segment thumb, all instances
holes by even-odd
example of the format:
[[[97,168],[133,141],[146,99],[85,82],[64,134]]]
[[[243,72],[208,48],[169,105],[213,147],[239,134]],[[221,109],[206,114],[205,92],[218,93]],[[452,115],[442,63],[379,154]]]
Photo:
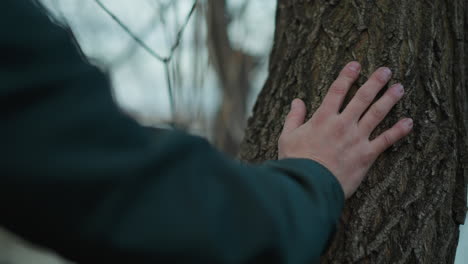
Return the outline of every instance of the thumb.
[[[294,99],[291,105],[291,109],[286,118],[285,121],[282,133],[289,133],[296,129],[304,123],[306,114],[306,107],[304,102],[300,99]]]

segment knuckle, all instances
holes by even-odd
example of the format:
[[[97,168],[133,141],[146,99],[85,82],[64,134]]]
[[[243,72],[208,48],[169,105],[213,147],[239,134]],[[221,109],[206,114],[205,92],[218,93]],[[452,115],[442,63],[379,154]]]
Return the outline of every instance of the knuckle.
[[[315,126],[315,125],[320,126],[324,124],[327,117],[326,113],[320,108],[319,108],[312,117],[311,120],[312,125]]]
[[[299,117],[299,113],[298,113],[294,111],[291,111],[287,114],[286,119],[286,120],[295,119]]]
[[[358,134],[356,135],[352,138],[353,145],[357,145],[362,144],[360,143],[364,140],[363,139],[362,135]]]
[[[330,90],[331,92],[335,94],[342,95],[346,94],[347,89],[346,89],[345,85],[342,85],[338,82],[336,81],[331,85]]]
[[[368,105],[369,104],[371,104],[373,100],[373,97],[371,93],[364,91],[363,92],[362,90],[357,93],[356,94],[356,98],[361,102]]]
[[[387,113],[387,111],[383,108],[382,107],[377,105],[373,105],[369,110],[374,117],[375,119],[379,120],[383,120],[385,117]]]
[[[350,69],[347,67],[346,67],[341,71],[340,76],[348,79],[348,81],[352,81],[356,79],[359,75],[359,73]]]
[[[390,133],[385,133],[383,134],[382,135],[382,139],[385,146],[388,147],[392,145],[393,143],[393,141],[390,135],[388,134]]]
[[[340,137],[341,137],[347,132],[347,128],[346,124],[343,120],[339,119],[335,122],[333,128],[335,132],[335,136]]]
[[[360,144],[362,140],[362,137],[358,135],[356,135],[352,137],[350,143],[351,141],[351,145],[353,146],[356,146]]]

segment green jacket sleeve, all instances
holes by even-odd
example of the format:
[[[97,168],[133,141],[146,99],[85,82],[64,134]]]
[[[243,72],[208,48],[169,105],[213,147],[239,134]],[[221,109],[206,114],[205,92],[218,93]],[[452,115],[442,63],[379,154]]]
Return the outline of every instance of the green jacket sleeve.
[[[211,147],[205,140],[174,131],[160,131],[155,135],[122,114],[112,99],[109,82],[104,74],[84,61],[65,29],[54,24],[28,0],[3,0],[0,4],[0,113],[2,117],[0,125],[0,224],[31,241],[50,248],[73,260],[84,263],[245,263],[267,262],[272,263],[309,263],[317,261],[335,227],[343,206],[344,200],[342,189],[332,174],[316,162],[298,159],[271,161],[259,166],[242,164],[226,158]]]

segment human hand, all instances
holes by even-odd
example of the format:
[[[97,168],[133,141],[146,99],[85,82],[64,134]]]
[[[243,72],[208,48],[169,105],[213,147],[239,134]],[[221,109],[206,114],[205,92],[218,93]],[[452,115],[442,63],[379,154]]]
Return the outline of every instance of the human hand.
[[[361,183],[369,169],[380,154],[389,147],[405,136],[409,134],[413,126],[413,119],[407,118],[399,121],[392,127],[373,140],[369,140],[370,134],[385,117],[391,109],[403,96],[404,90],[402,84],[396,84],[387,90],[384,95],[365,112],[379,91],[387,84],[391,77],[391,71],[387,68],[379,68],[357,92],[345,109],[339,114],[339,110],[349,89],[359,76],[360,64],[356,62],[350,62],[345,67],[330,88],[321,105],[310,119],[305,123],[306,107],[303,101],[299,99],[294,100],[290,111],[286,119],[278,144],[278,159],[291,158],[306,158],[311,159],[323,165],[333,173],[340,183],[347,199],[353,194]]]

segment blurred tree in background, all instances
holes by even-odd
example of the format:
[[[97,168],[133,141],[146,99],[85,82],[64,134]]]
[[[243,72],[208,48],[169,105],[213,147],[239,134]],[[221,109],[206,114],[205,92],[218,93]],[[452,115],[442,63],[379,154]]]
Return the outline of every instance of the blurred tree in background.
[[[42,0],[61,23],[71,27],[87,57],[110,73],[115,87],[116,98],[129,113],[146,125],[155,126],[172,126],[208,137],[218,148],[232,156],[236,156],[244,131],[246,118],[254,98],[266,76],[266,64],[271,45],[274,26],[273,22],[275,3],[267,0],[258,1],[234,0],[168,0],[111,1],[89,0],[85,2],[74,0]]]

